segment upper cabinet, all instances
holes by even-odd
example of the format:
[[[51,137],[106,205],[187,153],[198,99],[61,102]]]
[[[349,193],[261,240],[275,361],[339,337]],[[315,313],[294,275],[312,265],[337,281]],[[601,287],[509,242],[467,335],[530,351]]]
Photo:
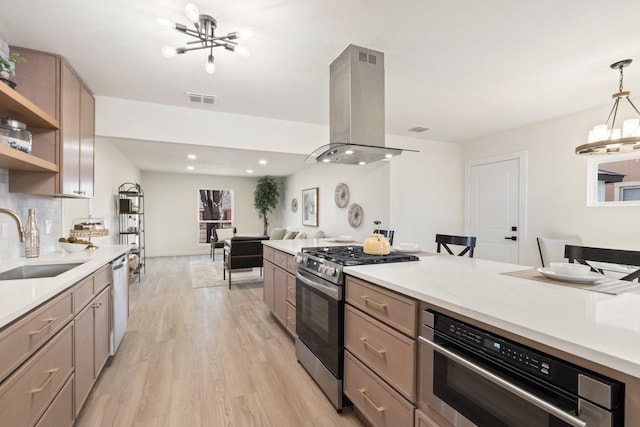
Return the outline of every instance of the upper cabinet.
[[[54,169],[36,172],[32,169],[9,167],[9,191],[22,193],[81,198],[92,197],[94,192],[94,145],[95,123],[95,101],[91,92],[63,58],[57,55],[22,48],[12,47],[12,52],[17,52],[27,60],[16,65],[16,76],[12,78],[17,84],[17,89],[20,95],[28,99],[46,114],[52,116],[54,123],[59,122],[59,126],[44,127],[39,123],[32,124],[29,128],[33,135],[33,148],[31,157],[39,159],[53,164]]]

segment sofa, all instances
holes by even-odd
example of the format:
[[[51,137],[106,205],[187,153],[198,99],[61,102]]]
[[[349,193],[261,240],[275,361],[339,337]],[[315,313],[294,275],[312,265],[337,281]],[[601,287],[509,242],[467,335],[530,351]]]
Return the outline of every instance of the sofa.
[[[235,236],[224,241],[223,278],[225,280],[228,273],[229,290],[231,287],[231,274],[233,270],[252,268],[259,267],[262,276],[263,258],[263,246],[262,241],[270,239],[268,236]]]

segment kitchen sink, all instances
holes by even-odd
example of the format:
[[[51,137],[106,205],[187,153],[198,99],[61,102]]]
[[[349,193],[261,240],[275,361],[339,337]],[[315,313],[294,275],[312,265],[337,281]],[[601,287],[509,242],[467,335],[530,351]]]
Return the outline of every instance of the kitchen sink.
[[[83,263],[65,263],[62,264],[26,265],[14,268],[0,273],[0,280],[13,280],[24,279],[43,278],[54,277],[82,264]]]

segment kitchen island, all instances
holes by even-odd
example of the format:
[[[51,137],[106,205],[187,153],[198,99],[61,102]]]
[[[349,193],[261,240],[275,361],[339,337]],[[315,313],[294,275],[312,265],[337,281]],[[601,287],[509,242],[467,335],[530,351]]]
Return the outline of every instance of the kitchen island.
[[[439,311],[474,325],[500,334],[513,340],[623,382],[626,389],[625,412],[627,423],[640,417],[640,309],[640,291],[613,295],[505,275],[512,272],[528,270],[532,267],[445,255],[428,254],[416,262],[345,267],[346,278],[352,277],[415,300],[420,304],[420,312],[428,308]],[[323,241],[265,241],[266,245],[292,255],[302,248],[335,244]]]

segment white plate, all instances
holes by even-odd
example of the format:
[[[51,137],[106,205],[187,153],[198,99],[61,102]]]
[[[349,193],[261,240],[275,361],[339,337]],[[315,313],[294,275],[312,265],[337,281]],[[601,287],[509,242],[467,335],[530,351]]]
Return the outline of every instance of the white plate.
[[[544,268],[538,268],[537,270],[546,277],[557,280],[575,283],[593,283],[605,277],[604,275],[594,272],[590,272],[586,275],[575,275],[577,276],[556,273],[551,270]]]
[[[409,249],[393,247],[393,251],[401,253],[413,254],[414,253],[419,253],[423,251],[422,248],[417,247],[419,248]]]

